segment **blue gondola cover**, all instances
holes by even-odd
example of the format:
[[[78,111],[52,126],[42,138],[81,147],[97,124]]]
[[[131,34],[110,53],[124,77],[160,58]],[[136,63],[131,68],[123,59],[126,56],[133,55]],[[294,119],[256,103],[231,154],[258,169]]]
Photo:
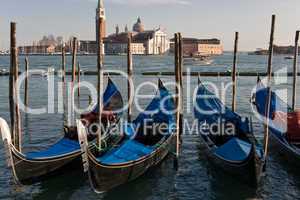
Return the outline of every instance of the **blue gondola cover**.
[[[224,159],[229,161],[240,162],[241,162],[248,158],[249,155],[251,150],[251,144],[237,138],[232,138],[232,139],[223,145],[217,148],[215,152],[216,155],[223,158]],[[256,146],[257,155],[260,157],[262,157],[262,149],[257,147]]]
[[[74,152],[75,151],[80,150],[80,147],[78,141],[71,140],[66,138],[64,138],[60,140],[55,144],[47,149],[43,151],[35,152],[31,152],[26,154],[26,158],[29,159],[39,159],[43,158],[54,157],[60,155],[62,155]]]
[[[106,154],[105,156],[98,158],[98,162],[99,161],[104,164],[114,164],[137,160],[139,158],[150,154],[153,150],[153,149],[133,140],[128,140],[119,148],[114,149],[114,151],[112,151]]]

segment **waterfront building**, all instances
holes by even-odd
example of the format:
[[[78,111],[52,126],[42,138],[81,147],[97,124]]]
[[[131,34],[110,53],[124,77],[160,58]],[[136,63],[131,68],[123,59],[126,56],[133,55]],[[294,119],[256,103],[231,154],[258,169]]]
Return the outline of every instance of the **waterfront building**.
[[[140,33],[145,31],[144,26],[142,22],[140,17],[138,17],[137,21],[133,26],[133,32],[137,32]]]
[[[51,54],[55,53],[55,45],[32,45],[28,46],[22,46],[18,47],[18,52],[21,54]]]
[[[295,47],[293,46],[284,46],[274,45],[274,49],[273,50],[274,54],[283,55],[287,54],[289,55],[293,55],[295,50]],[[268,50],[259,48],[256,51],[248,53],[251,55],[268,55]],[[300,46],[298,50],[298,51],[300,55]]]
[[[122,32],[123,33],[118,33],[116,29],[116,33],[109,36],[104,40],[105,46],[105,54],[110,55],[119,55],[126,54],[127,52],[128,34],[130,33]],[[133,54],[137,55],[141,55],[145,54],[145,49],[144,44],[135,40],[135,36],[133,36],[131,49],[132,53]]]
[[[183,54],[184,56],[188,56],[207,55],[219,55],[223,54],[223,45],[222,45],[220,40],[215,38],[211,39],[207,39],[187,38],[183,38],[183,45],[182,43]],[[174,39],[171,39],[170,47],[170,51],[173,52],[174,52]]]
[[[165,53],[169,51],[169,41],[165,32],[160,28],[152,30],[145,30],[142,22],[139,16],[137,22],[133,26],[131,34],[132,34],[132,53],[138,55],[160,55]],[[125,32],[119,33],[119,27],[116,28],[116,32],[110,35],[104,40],[105,44],[105,54],[116,55],[125,54],[127,51],[127,39],[129,31],[126,25]]]
[[[96,54],[97,52],[97,46],[96,41],[88,40],[80,40],[79,43],[79,47],[78,49],[80,53],[85,54]]]

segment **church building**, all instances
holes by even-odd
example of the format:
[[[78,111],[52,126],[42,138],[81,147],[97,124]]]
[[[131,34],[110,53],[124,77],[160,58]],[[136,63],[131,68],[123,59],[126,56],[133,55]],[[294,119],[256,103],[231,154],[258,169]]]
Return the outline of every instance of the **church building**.
[[[132,53],[138,55],[160,55],[164,54],[169,51],[169,41],[165,32],[160,28],[155,29],[151,30],[145,30],[145,27],[140,17],[139,17],[136,22],[133,26],[130,33],[126,25],[124,32],[120,32],[119,26],[116,27],[115,33],[110,35],[104,39],[105,47],[105,53],[111,55],[119,55],[127,53],[127,41],[128,33],[132,34]]]

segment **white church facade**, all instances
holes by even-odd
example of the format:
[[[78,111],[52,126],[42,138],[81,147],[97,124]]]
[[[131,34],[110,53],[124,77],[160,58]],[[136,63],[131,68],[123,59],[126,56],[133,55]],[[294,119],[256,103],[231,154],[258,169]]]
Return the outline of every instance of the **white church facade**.
[[[160,28],[151,30],[144,30],[144,26],[139,17],[136,23],[135,23],[131,32],[128,32],[128,28],[126,27],[124,32],[119,33],[119,26],[116,27],[116,33],[112,34],[105,38],[104,43],[105,41],[105,53],[111,55],[119,55],[127,53],[127,42],[128,34],[131,33],[132,35],[132,53],[136,55],[161,55],[166,53],[170,50],[169,40],[165,31]]]

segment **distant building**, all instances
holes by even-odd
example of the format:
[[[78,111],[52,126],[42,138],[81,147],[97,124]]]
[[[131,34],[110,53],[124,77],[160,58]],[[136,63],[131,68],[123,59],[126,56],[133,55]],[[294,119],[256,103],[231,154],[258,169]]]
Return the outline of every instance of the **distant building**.
[[[138,55],[158,55],[163,54],[169,51],[169,41],[167,38],[167,34],[160,28],[153,30],[144,30],[144,26],[139,17],[137,21],[133,26],[133,32],[131,32],[133,37],[132,42],[132,53]],[[104,40],[105,46],[105,54],[115,55],[126,54],[127,52],[128,29],[126,25],[125,32],[119,33],[119,27],[116,28],[116,32],[110,35]]]
[[[219,55],[223,54],[223,45],[222,45],[220,40],[214,38],[212,39],[206,39],[188,38],[183,38],[183,55],[186,56],[206,55]],[[173,52],[174,52],[174,39],[171,39],[170,47],[170,51]]]
[[[283,55],[286,54],[290,54],[290,55],[294,54],[295,47],[293,46],[284,46],[274,45],[273,50],[274,54],[280,54],[278,55],[283,54]],[[268,55],[269,51],[264,49],[258,48],[256,51],[248,53],[251,55]],[[300,55],[300,46],[298,50],[299,52]]]
[[[169,51],[169,40],[167,39],[167,35],[164,31],[159,28],[159,29],[141,32],[136,34],[134,37],[134,40],[138,42],[143,43],[145,47],[145,54],[150,55],[159,55],[164,54]]]
[[[51,54],[55,53],[55,46],[53,45],[39,45],[35,46],[33,45],[31,46],[22,46],[18,47],[18,52],[21,54]]]
[[[260,49],[262,48],[257,48],[254,52],[250,52],[247,54],[252,55],[268,55],[268,50]]]
[[[140,17],[138,17],[137,21],[133,26],[133,30],[131,31],[136,32],[140,33],[145,31],[144,26],[141,21]]]
[[[284,46],[274,45],[274,54],[294,54],[295,48],[295,46]],[[299,46],[298,51],[300,54],[300,48]]]
[[[104,39],[105,47],[105,54],[112,55],[119,55],[126,54],[127,52],[128,33],[124,32],[117,34],[113,34]],[[132,48],[131,50],[133,54],[137,55],[141,55],[145,54],[145,49],[144,44],[139,42],[134,39],[134,35],[133,37],[132,44]]]
[[[96,41],[86,40],[80,40],[79,43],[79,52],[85,54],[83,53],[92,54],[96,54],[97,52],[97,46]]]
[[[123,32],[121,33],[116,32],[115,34],[110,35],[106,38],[104,39],[105,49],[105,54],[112,55],[116,55],[125,54],[127,51],[127,45],[128,37],[128,33]]]

